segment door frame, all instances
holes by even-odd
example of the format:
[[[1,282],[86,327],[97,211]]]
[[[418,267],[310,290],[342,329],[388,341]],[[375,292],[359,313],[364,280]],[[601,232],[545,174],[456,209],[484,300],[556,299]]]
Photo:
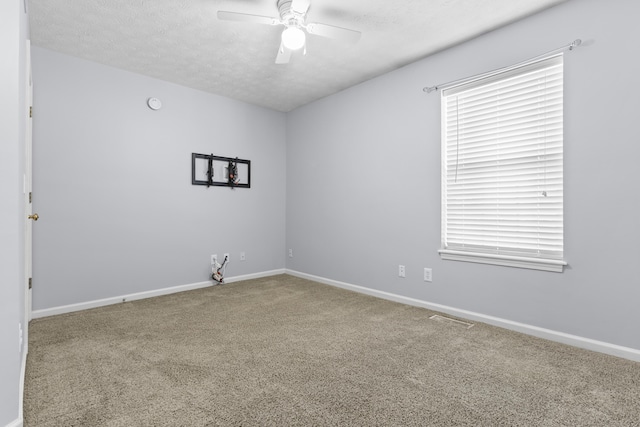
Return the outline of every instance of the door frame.
[[[26,40],[25,49],[25,67],[26,71],[25,92],[26,119],[25,140],[25,158],[24,181],[25,213],[27,217],[33,214],[32,198],[32,153],[33,149],[32,142],[32,120],[33,88],[31,64],[31,47],[30,40]],[[33,220],[29,219],[25,219],[25,275],[24,314],[25,320],[23,328],[25,339],[27,336],[28,324],[32,317],[32,285],[32,269],[33,261],[32,257],[33,247],[32,243],[33,227]],[[26,339],[24,346],[25,350],[28,344]]]

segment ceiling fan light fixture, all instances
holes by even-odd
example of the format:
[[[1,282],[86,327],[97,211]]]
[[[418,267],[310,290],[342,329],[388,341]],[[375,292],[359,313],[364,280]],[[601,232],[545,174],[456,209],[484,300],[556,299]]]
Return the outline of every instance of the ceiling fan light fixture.
[[[303,47],[305,44],[306,37],[304,31],[297,27],[292,26],[286,28],[282,33],[282,42],[284,46],[291,50],[297,50]]]

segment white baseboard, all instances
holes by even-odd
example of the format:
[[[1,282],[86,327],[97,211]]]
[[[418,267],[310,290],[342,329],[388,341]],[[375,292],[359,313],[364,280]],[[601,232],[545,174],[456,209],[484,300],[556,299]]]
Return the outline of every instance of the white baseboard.
[[[23,427],[23,423],[22,418],[19,418],[6,425],[5,427]]]
[[[286,274],[357,292],[404,304],[425,308],[469,320],[477,321],[534,336],[569,345],[619,357],[640,362],[640,350],[608,343],[565,333],[521,323],[492,316],[416,299],[346,283],[287,269]]]
[[[273,276],[281,274],[286,274],[286,270],[284,269],[279,269],[263,272],[232,277],[224,279],[225,283],[232,283],[241,281],[254,279]]]
[[[25,340],[23,347],[21,365],[19,388],[19,407],[18,418],[8,425],[7,427],[23,427],[24,414],[23,410],[24,406],[24,394],[26,374],[26,366],[28,351],[28,330],[29,329],[25,328],[24,340]]]
[[[218,283],[210,280],[208,281],[171,287],[148,291],[118,296],[102,299],[67,305],[32,311],[32,319],[68,313],[130,301],[144,299],[158,296],[165,295],[217,285]],[[285,274],[286,269],[278,269],[269,271],[225,278],[225,283],[229,283],[271,276],[281,274]]]

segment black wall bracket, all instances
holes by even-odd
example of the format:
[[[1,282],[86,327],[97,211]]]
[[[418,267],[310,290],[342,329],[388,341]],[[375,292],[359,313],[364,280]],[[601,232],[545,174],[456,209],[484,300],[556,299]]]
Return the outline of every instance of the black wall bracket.
[[[235,188],[250,188],[251,182],[251,161],[243,159],[218,156],[211,154],[192,153],[192,185],[215,186],[221,186]]]

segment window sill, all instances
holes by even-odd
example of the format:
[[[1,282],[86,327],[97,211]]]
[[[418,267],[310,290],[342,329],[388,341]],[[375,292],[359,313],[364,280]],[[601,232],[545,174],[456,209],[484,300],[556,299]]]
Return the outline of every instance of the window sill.
[[[444,249],[438,251],[442,260],[448,260],[479,263],[504,266],[531,269],[561,273],[567,262],[563,260],[557,260],[522,257],[502,255],[486,254],[474,253]]]

